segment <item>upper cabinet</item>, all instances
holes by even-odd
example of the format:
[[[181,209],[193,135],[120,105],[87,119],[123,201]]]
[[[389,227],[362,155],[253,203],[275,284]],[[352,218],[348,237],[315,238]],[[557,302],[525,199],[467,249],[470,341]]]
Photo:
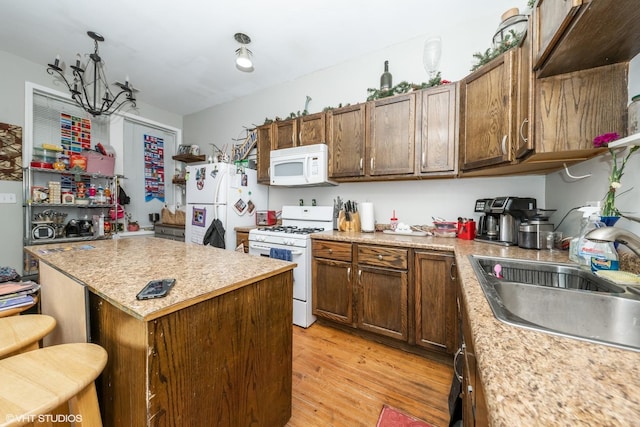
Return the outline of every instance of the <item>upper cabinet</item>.
[[[364,170],[366,127],[366,103],[354,105],[330,110],[327,114],[327,126],[329,153],[329,174],[332,179],[347,177],[359,177],[364,175]]]
[[[415,137],[418,173],[426,175],[453,175],[457,174],[458,158],[458,83],[439,86],[423,90],[417,93],[416,133]]]
[[[415,116],[416,92],[373,101],[369,105],[369,127],[370,131],[366,150],[368,158],[365,165],[366,174],[372,176],[395,175],[410,175],[414,173],[415,147]]]
[[[287,120],[273,122],[273,138],[271,147],[274,150],[294,147],[297,145],[298,119],[289,119]]]
[[[302,116],[298,118],[284,120],[274,122],[272,146],[272,150],[288,148],[299,146],[326,143],[326,114],[322,112],[314,114]]]
[[[462,170],[501,164],[511,162],[512,158],[511,145],[514,139],[513,122],[515,118],[516,100],[514,95],[517,78],[516,71],[516,49],[511,49],[465,78],[461,83],[460,90],[460,106],[461,110],[460,133],[460,161]]]
[[[299,132],[298,137],[298,145],[309,145],[325,143],[327,142],[326,133],[326,114],[322,112],[319,113],[302,116],[298,119]]]
[[[258,183],[269,185],[270,181],[270,176],[269,172],[270,166],[270,152],[272,148],[272,144],[274,124],[270,123],[258,127],[257,130],[258,133],[257,138],[257,179]]]
[[[593,68],[606,65],[629,61],[640,52],[640,10],[637,0],[618,0],[614,2],[605,0],[539,0],[533,12],[534,28],[534,41],[535,61],[534,68],[538,73],[538,78]]]

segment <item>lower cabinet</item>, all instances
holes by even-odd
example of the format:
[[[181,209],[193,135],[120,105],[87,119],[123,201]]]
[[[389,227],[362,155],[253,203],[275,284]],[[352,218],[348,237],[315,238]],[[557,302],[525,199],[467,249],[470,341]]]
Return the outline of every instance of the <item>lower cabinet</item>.
[[[249,251],[249,232],[240,231],[236,231],[236,247],[242,244],[243,246],[244,253],[248,253]]]
[[[415,262],[415,305],[416,335],[416,344],[429,349],[444,350],[450,354],[456,351],[456,326],[455,297],[456,281],[455,274],[455,262],[453,254],[445,254],[434,252],[428,252],[416,251],[414,258]]]
[[[313,315],[338,324],[384,337],[393,338],[388,343],[397,343],[405,348],[424,349],[452,355],[456,349],[456,335],[459,329],[456,324],[454,262],[453,253],[425,251],[408,248],[313,239],[312,295]]]
[[[179,226],[175,225],[169,225],[156,223],[154,227],[154,236],[171,240],[180,241],[185,241],[185,227],[182,225]]]
[[[404,341],[408,340],[408,250],[378,246],[358,245],[357,250],[358,256],[357,313],[357,328]]]
[[[461,298],[458,300],[459,314],[461,318],[463,342],[461,346],[463,358],[462,381],[462,414],[464,427],[488,426],[488,416],[486,402],[481,381],[477,371],[477,363],[470,326],[465,308]]]
[[[313,314],[342,324],[353,326],[354,322],[353,311],[353,302],[354,292],[352,282],[352,245],[348,243],[342,243],[322,241],[313,241],[312,283],[313,281],[312,300]]]

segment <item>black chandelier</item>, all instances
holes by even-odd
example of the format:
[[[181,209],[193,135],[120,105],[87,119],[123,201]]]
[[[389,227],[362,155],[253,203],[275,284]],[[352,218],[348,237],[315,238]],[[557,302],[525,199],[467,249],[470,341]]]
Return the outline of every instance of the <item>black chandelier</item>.
[[[54,64],[48,64],[47,72],[53,76],[55,71],[63,80],[71,93],[72,99],[81,107],[93,116],[110,115],[122,107],[125,103],[129,102],[135,107],[136,101],[133,87],[129,84],[128,76],[124,84],[115,81],[114,85],[120,87],[120,93],[114,94],[109,88],[104,69],[104,63],[99,55],[98,43],[105,40],[103,36],[93,31],[87,31],[88,36],[94,40],[94,52],[88,55],[90,59],[84,68],[81,62],[81,57],[78,53],[75,65],[71,66],[73,77],[73,85],[68,81],[60,64],[60,56],[56,56]]]

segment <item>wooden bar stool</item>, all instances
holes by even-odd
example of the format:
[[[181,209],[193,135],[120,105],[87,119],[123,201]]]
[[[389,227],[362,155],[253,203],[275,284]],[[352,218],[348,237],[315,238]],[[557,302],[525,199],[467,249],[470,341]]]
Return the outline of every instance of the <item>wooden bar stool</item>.
[[[69,401],[69,411],[65,422],[74,421],[76,426],[102,426],[101,418],[94,381],[105,367],[107,360],[107,352],[99,345],[88,343],[73,343],[46,347],[0,360],[0,426],[21,426],[36,422],[51,422],[47,415],[64,403]],[[56,416],[52,426],[59,421]]]
[[[56,321],[53,317],[46,315],[18,315],[8,317],[0,318],[0,359],[24,352],[34,350],[39,348],[39,342],[42,338],[53,330],[56,325]]]

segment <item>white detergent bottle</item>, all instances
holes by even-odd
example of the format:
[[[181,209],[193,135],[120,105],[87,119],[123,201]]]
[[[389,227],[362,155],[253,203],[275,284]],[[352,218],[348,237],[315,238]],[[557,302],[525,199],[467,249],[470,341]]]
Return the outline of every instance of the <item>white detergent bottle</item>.
[[[583,225],[578,242],[577,246],[578,264],[593,271],[600,270],[618,270],[618,255],[613,242],[603,242],[591,241],[584,236],[594,229],[607,226],[601,222],[597,212],[589,212],[589,216],[587,220]]]

